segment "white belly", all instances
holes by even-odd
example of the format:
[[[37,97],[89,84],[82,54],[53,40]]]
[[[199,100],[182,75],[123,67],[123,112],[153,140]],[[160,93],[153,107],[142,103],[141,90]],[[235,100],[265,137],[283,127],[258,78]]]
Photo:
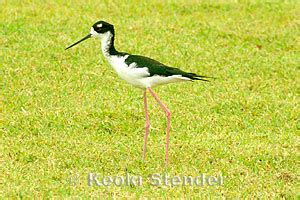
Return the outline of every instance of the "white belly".
[[[147,68],[146,67],[142,68],[137,68],[135,64],[133,63],[129,66],[125,63],[125,59],[129,56],[127,55],[125,56],[112,56],[106,57],[108,61],[114,69],[118,75],[118,76],[124,80],[128,83],[136,87],[143,89],[150,87],[153,87],[158,85],[170,83],[175,82],[191,80],[189,78],[183,77],[180,75],[175,75],[166,77],[157,75],[149,77],[150,75]]]
[[[191,80],[191,79],[184,77],[180,75],[175,75],[166,77],[157,75],[151,77],[147,67],[141,68],[136,66],[136,63],[133,63],[128,66],[125,62],[125,61],[129,55],[122,56],[110,55],[109,53],[109,49],[112,44],[113,36],[111,32],[107,32],[99,38],[101,38],[101,44],[102,52],[103,54],[110,64],[114,69],[118,75],[119,77],[123,79],[130,84],[136,87],[144,89],[149,87],[153,87],[158,85],[170,83],[174,82]]]
[[[136,87],[142,88],[146,88],[146,86],[142,83],[141,79],[144,77],[149,75],[147,68],[136,68],[132,66],[128,66],[125,62],[125,59],[129,56],[127,55],[125,56],[114,56],[106,57],[108,61],[113,68],[115,70],[119,77],[126,81],[128,83]]]

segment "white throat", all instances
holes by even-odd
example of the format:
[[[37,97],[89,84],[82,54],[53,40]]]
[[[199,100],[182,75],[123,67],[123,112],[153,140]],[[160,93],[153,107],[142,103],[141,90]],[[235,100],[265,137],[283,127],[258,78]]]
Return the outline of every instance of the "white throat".
[[[105,33],[101,34],[97,33],[92,26],[90,32],[92,35],[92,36],[100,38],[101,42],[101,47],[103,55],[107,58],[111,57],[110,56],[109,51],[109,49],[113,44],[112,45],[113,39],[113,34],[109,31]]]
[[[110,31],[108,32],[107,32],[103,34],[102,33],[100,37],[101,41],[101,46],[102,52],[105,57],[110,57],[109,50],[110,46],[111,48],[113,35]]]

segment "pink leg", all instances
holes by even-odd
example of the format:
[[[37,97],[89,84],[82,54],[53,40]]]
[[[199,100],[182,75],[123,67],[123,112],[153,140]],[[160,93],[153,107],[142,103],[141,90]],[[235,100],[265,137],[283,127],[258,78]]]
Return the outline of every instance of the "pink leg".
[[[151,88],[148,88],[150,92],[157,102],[159,103],[161,107],[165,112],[167,118],[167,122],[166,139],[166,162],[168,165],[169,153],[169,142],[170,126],[170,120],[171,114],[167,107],[164,104],[159,98],[156,94],[156,93],[153,92]]]
[[[147,88],[144,93],[144,102],[145,118],[145,131],[144,140],[143,155],[143,159],[145,159],[146,149],[147,144],[147,140],[149,132],[149,128],[150,126],[148,113],[147,102]]]

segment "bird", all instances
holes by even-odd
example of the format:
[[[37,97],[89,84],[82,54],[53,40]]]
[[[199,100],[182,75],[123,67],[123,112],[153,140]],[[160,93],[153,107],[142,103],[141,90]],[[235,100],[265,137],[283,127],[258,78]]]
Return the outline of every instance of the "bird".
[[[148,113],[147,98],[147,91],[152,95],[166,115],[167,122],[166,135],[166,142],[165,161],[167,165],[169,162],[169,150],[170,132],[171,112],[167,107],[160,99],[157,94],[153,91],[153,87],[170,83],[188,81],[209,81],[210,76],[199,75],[195,73],[186,72],[178,68],[165,65],[160,62],[148,57],[124,52],[120,52],[114,47],[115,35],[115,30],[113,25],[107,22],[101,20],[93,24],[88,35],[64,49],[67,50],[89,38],[98,38],[101,42],[101,46],[102,54],[120,78],[125,80],[128,83],[144,91],[143,95],[145,118],[145,130],[143,148],[142,158],[145,159],[146,153],[148,135],[149,135],[150,122]]]

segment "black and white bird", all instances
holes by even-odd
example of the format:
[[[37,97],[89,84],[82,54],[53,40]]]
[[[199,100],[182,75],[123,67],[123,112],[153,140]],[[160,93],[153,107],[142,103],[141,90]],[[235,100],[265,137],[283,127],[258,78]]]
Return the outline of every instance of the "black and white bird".
[[[144,105],[146,122],[145,123],[145,130],[143,152],[143,158],[145,158],[146,148],[150,125],[149,121],[147,105],[147,98],[146,96],[148,90],[165,112],[167,119],[166,142],[166,163],[168,163],[169,157],[169,152],[170,118],[171,114],[169,110],[152,89],[155,86],[176,82],[189,81],[196,80],[207,81],[210,77],[198,75],[194,73],[185,72],[177,68],[167,66],[153,59],[146,57],[117,51],[114,45],[115,33],[114,26],[111,24],[104,21],[98,21],[92,26],[89,34],[77,42],[66,48],[66,50],[91,37],[98,37],[101,41],[101,47],[103,55],[116,72],[120,78],[124,79],[125,81],[134,86],[144,90]]]

